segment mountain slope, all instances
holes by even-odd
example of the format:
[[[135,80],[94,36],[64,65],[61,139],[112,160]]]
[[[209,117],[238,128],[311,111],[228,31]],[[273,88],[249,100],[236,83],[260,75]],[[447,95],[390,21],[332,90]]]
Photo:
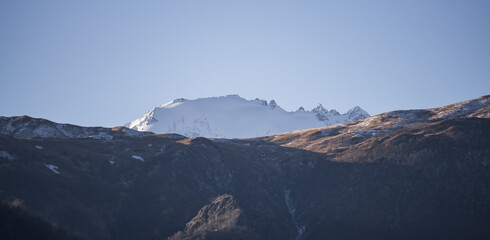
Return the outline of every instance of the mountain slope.
[[[394,111],[381,114],[356,121],[336,125],[322,128],[300,130],[268,137],[264,139],[289,147],[293,147],[316,152],[326,153],[339,151],[359,142],[372,138],[381,137],[397,133],[398,130],[402,130],[413,127],[421,127],[426,128],[439,121],[456,119],[477,118],[490,119],[490,94],[482,97],[450,105],[438,108],[413,110]]]
[[[49,224],[37,218],[31,216],[22,209],[17,207],[10,206],[0,203],[0,237],[4,239],[29,240],[33,239],[42,240],[52,240],[59,239],[66,240],[71,239],[75,240],[62,231],[54,228]]]
[[[252,139],[224,139],[188,138],[177,135],[145,134],[141,136],[114,134],[111,140],[88,137],[72,138],[17,138],[0,133],[0,201],[5,204],[20,206],[30,214],[75,237],[82,239],[231,239],[243,237],[250,239],[488,239],[490,235],[490,142],[489,95],[481,98],[439,108],[423,110],[395,111],[348,123]]]
[[[270,103],[259,99],[248,101],[236,95],[230,95],[225,97],[203,98],[194,100],[178,99],[155,108],[148,112],[141,118],[129,123],[127,127],[141,131],[151,131],[157,133],[176,133],[190,137],[241,138],[257,137],[286,132],[294,130],[318,127],[358,120],[370,115],[359,107],[355,107],[343,115],[334,110],[328,111],[320,105],[311,111],[299,110],[295,112],[287,112],[277,105],[273,99]]]
[[[75,138],[90,137],[98,139],[112,139],[113,135],[122,135],[141,136],[145,134],[144,132],[140,132],[122,127],[115,127],[111,129],[100,127],[81,127],[76,125],[55,123],[46,119],[34,118],[27,116],[6,117],[0,116],[0,133],[18,138],[31,138],[35,137],[42,138]]]

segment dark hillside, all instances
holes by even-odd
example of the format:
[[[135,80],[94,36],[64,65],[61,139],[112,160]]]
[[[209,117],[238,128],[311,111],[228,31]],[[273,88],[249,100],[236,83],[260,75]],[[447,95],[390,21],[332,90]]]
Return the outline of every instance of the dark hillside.
[[[135,134],[124,128],[103,130],[103,134],[75,137],[52,137],[17,138],[7,134],[0,134],[0,190],[2,239],[65,239],[72,236],[81,239],[341,239],[490,239],[490,132],[489,105],[488,96],[436,109],[389,112],[357,121],[323,128],[302,130],[263,138],[247,139],[222,139],[188,138],[176,135]],[[78,132],[87,133],[98,130],[73,127]],[[14,203],[23,210],[9,208]],[[49,122],[50,129],[59,129]]]

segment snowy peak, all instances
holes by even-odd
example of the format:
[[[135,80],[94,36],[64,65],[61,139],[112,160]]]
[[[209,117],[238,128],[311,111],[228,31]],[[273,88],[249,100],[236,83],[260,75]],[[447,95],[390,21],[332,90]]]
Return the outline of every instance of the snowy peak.
[[[183,98],[178,98],[180,99],[176,99],[171,102],[175,103],[179,103],[187,101],[187,99]]]
[[[266,100],[262,100],[258,98],[255,98],[255,100],[253,100],[264,106],[267,106],[268,104]]]
[[[279,106],[277,104],[275,101],[275,100],[271,100],[269,103],[269,107],[273,109]]]
[[[312,108],[312,112],[325,112],[328,110],[326,109],[321,105],[323,104],[318,104],[313,110]]]
[[[356,120],[360,120],[366,118],[370,116],[367,112],[360,107],[359,106],[355,106],[355,107],[351,109],[346,113],[349,117],[351,119],[354,121]],[[334,109],[333,111],[335,111]],[[338,115],[338,112],[337,113]]]
[[[351,109],[346,113],[345,114],[341,114],[337,111],[335,109],[329,110],[323,107],[322,104],[318,104],[318,106],[314,108],[311,112],[315,113],[318,119],[323,122],[329,122],[333,123],[328,125],[330,125],[340,123],[353,121],[362,119],[366,118],[370,116],[368,113],[358,106],[355,107]]]
[[[275,100],[266,101],[261,99],[247,100],[237,95],[228,95],[219,97],[201,98],[191,100],[180,98],[159,106],[148,112],[142,117],[126,125],[127,127],[140,131],[151,131],[157,133],[175,133],[191,137],[232,138],[245,138],[265,136],[275,134],[302,129],[320,127],[361,119],[370,115],[358,107],[351,109],[349,113],[341,114],[335,110],[328,111],[320,105],[311,111],[305,111],[303,107],[294,112],[288,112],[281,108]]]

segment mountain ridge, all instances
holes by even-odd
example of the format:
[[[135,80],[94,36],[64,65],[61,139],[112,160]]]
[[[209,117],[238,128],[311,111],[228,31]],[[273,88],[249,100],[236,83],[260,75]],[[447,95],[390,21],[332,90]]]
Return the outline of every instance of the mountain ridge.
[[[257,98],[253,100],[247,100],[237,95],[229,95],[218,97],[200,98],[192,100],[180,98],[159,106],[145,113],[143,117],[125,125],[129,128],[142,131],[151,131],[157,133],[176,133],[190,137],[241,138],[257,137],[281,133],[299,129],[319,127],[361,119],[370,116],[363,109],[357,106],[342,115],[335,110],[327,110],[320,104],[310,111],[306,111],[302,108],[290,112],[283,110],[273,99],[269,102]]]
[[[488,227],[490,223],[490,140],[489,95],[480,98],[433,109],[394,111],[351,122],[319,128],[307,129],[259,138],[237,139],[209,138],[188,138],[180,135],[147,133],[138,135],[122,134],[109,128],[101,130],[113,137],[109,139],[83,136],[19,137],[14,133],[0,135],[0,202],[11,207],[23,208],[29,214],[79,239],[287,239],[293,240],[332,239],[487,239],[490,235]]]
[[[150,131],[138,131],[128,128],[128,124],[111,128],[101,127],[84,127],[66,123],[58,123],[42,118],[36,118],[25,115],[21,116],[11,116],[13,117],[0,116],[0,134],[3,134],[19,138],[31,138],[35,137],[46,138],[58,137],[69,138],[91,137],[96,138],[110,138],[114,135],[121,134],[140,136],[154,133]],[[394,117],[398,118],[397,124],[404,122],[409,124],[413,124],[413,120],[419,120],[419,123],[446,118],[471,117],[490,118],[490,95],[486,95],[480,97],[440,107],[425,109],[396,110],[358,119],[348,122],[335,124],[330,126],[346,124],[351,125],[350,122],[356,122],[360,128],[374,124],[387,126],[393,123],[380,121],[380,119],[390,118]],[[338,116],[340,114],[334,110],[327,110],[320,104],[310,112],[317,112],[325,111]],[[177,103],[188,101],[189,100],[181,98],[160,106],[168,106]],[[298,132],[319,128],[328,129],[328,126],[299,129],[287,132]],[[256,101],[266,106],[269,104],[264,100],[256,99],[252,101]],[[421,115],[425,115],[424,121],[420,121]],[[355,106],[354,110],[358,108],[363,111],[361,107]],[[281,135],[281,133],[270,135]],[[173,133],[163,133],[167,135]],[[301,108],[296,111],[302,111]]]
[[[465,101],[436,108],[408,110],[399,110],[382,113],[377,115],[355,121],[320,128],[306,129],[265,137],[265,139],[284,145],[298,147],[311,151],[325,152],[331,150],[324,148],[324,142],[337,143],[333,148],[341,147],[345,143],[343,139],[348,138],[363,138],[380,137],[394,132],[399,129],[418,126],[431,123],[442,120],[465,118],[479,118],[490,119],[490,95],[486,95],[481,97]],[[316,136],[315,141],[312,141],[311,136]],[[304,145],[305,141],[308,145]]]
[[[141,136],[148,133],[132,130],[125,127],[119,127],[108,128],[102,127],[84,127],[71,124],[60,123],[56,123],[46,119],[40,118],[35,118],[24,115],[22,116],[18,116],[8,117],[0,116],[0,134],[4,134],[19,138],[31,138],[35,137],[44,138],[77,138],[88,137],[112,140],[112,135],[126,135]]]

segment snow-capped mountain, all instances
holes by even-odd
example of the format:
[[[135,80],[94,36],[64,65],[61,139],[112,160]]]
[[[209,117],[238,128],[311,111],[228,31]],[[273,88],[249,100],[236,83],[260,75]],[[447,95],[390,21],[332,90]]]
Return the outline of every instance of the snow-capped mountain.
[[[155,134],[122,128],[83,127],[24,116],[18,117],[0,117],[0,223],[0,239],[158,239],[177,240],[200,239],[299,239],[303,240],[326,239],[489,239],[490,187],[490,95],[438,108],[393,111],[351,122],[324,127],[294,131],[260,138],[228,139],[187,138],[174,134]],[[313,116],[320,112],[327,117],[336,112],[319,109]],[[280,109],[273,101],[273,111]]]
[[[367,112],[357,106],[342,115],[335,110],[327,110],[320,104],[310,112],[301,108],[293,112],[284,111],[273,99],[268,103],[264,100],[257,99],[253,100],[247,100],[237,95],[228,95],[228,96],[194,99],[196,100],[178,99],[154,108],[142,117],[125,126],[139,131],[150,131],[156,133],[176,133],[191,137],[232,138],[246,138],[264,136],[302,129],[321,127],[341,123],[362,119],[370,116]]]

